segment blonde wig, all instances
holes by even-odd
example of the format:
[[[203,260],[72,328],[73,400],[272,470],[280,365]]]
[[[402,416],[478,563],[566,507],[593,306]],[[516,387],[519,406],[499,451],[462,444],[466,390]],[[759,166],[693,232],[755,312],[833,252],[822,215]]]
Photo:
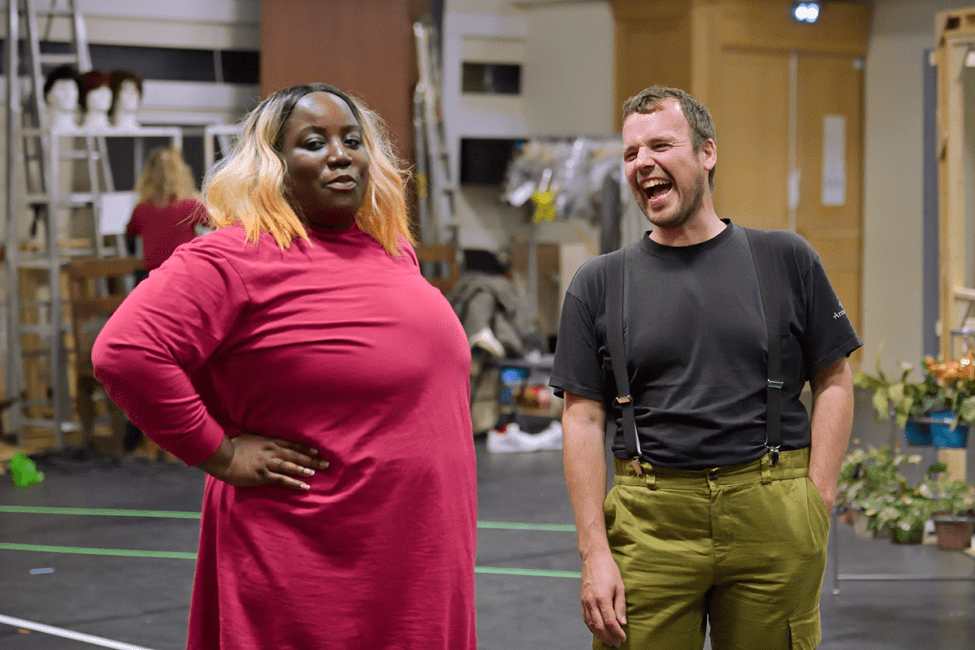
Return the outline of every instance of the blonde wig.
[[[179,149],[171,148],[159,148],[151,152],[135,187],[140,202],[149,201],[161,207],[168,205],[172,201],[198,197],[196,185],[190,168],[184,160]]]
[[[361,129],[363,140],[370,157],[369,180],[366,197],[356,217],[359,227],[375,239],[391,254],[398,254],[400,235],[413,243],[404,195],[404,187],[408,174],[393,150],[385,125],[378,115],[339,89],[325,84],[316,83],[289,87],[272,94],[257,106],[243,121],[243,132],[232,153],[209,174],[204,184],[204,194],[214,227],[219,228],[238,223],[243,225],[248,241],[256,242],[261,232],[268,232],[282,249],[298,238],[308,239],[306,225],[289,203],[285,186],[286,169],[282,156],[282,137],[288,121],[298,101],[309,93],[326,92],[341,98],[349,106]]]

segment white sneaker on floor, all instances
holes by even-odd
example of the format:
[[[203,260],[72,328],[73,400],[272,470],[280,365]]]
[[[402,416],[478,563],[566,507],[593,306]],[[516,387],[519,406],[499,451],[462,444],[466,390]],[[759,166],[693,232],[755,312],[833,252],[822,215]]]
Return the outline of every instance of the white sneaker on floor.
[[[546,429],[533,436],[537,439],[540,450],[561,450],[563,446],[563,430],[561,424],[554,419]]]
[[[472,349],[477,348],[483,349],[497,359],[504,358],[506,353],[503,345],[496,337],[490,328],[486,327],[470,337],[469,342]]]
[[[517,423],[511,423],[502,430],[490,430],[487,435],[487,448],[490,453],[532,452],[541,449],[537,436],[521,431]]]

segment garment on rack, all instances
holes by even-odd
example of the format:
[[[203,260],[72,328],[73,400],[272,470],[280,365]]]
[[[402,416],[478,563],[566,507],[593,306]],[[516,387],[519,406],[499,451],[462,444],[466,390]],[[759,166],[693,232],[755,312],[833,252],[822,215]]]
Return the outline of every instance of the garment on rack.
[[[470,342],[486,327],[502,346],[507,356],[519,357],[524,354],[527,340],[539,331],[526,299],[517,289],[513,282],[503,275],[467,271],[462,273],[455,287],[448,297],[451,305],[461,322]]]

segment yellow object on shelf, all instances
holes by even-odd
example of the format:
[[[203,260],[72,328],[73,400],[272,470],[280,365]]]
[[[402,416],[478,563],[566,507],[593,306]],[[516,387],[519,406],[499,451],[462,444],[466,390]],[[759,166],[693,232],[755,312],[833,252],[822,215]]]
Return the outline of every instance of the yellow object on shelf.
[[[554,203],[555,197],[552,192],[546,190],[544,191],[536,191],[531,195],[531,200],[535,206],[535,210],[532,218],[535,223],[545,222],[555,222],[556,214]]]

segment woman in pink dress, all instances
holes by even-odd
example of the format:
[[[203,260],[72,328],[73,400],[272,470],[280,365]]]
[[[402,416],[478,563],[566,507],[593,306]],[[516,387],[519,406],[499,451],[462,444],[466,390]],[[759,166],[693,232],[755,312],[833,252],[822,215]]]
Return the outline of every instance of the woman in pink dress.
[[[143,258],[145,270],[150,271],[160,266],[174,251],[179,245],[190,241],[196,237],[195,226],[208,223],[209,219],[206,209],[200,200],[191,170],[184,160],[180,150],[173,148],[162,148],[151,151],[135,188],[139,202],[134,209],[126,229],[127,236],[132,237],[140,236],[143,241]]]
[[[190,615],[189,650],[378,650],[475,650],[474,566],[476,525],[475,459],[469,415],[469,348],[462,328],[445,298],[422,278],[413,252],[403,192],[404,177],[379,117],[341,91],[321,83],[287,88],[266,99],[249,115],[235,152],[209,177],[205,193],[216,231],[181,247],[131,294],[101,332],[93,354],[97,377],[140,428],[163,448],[207,473],[198,560]]]

